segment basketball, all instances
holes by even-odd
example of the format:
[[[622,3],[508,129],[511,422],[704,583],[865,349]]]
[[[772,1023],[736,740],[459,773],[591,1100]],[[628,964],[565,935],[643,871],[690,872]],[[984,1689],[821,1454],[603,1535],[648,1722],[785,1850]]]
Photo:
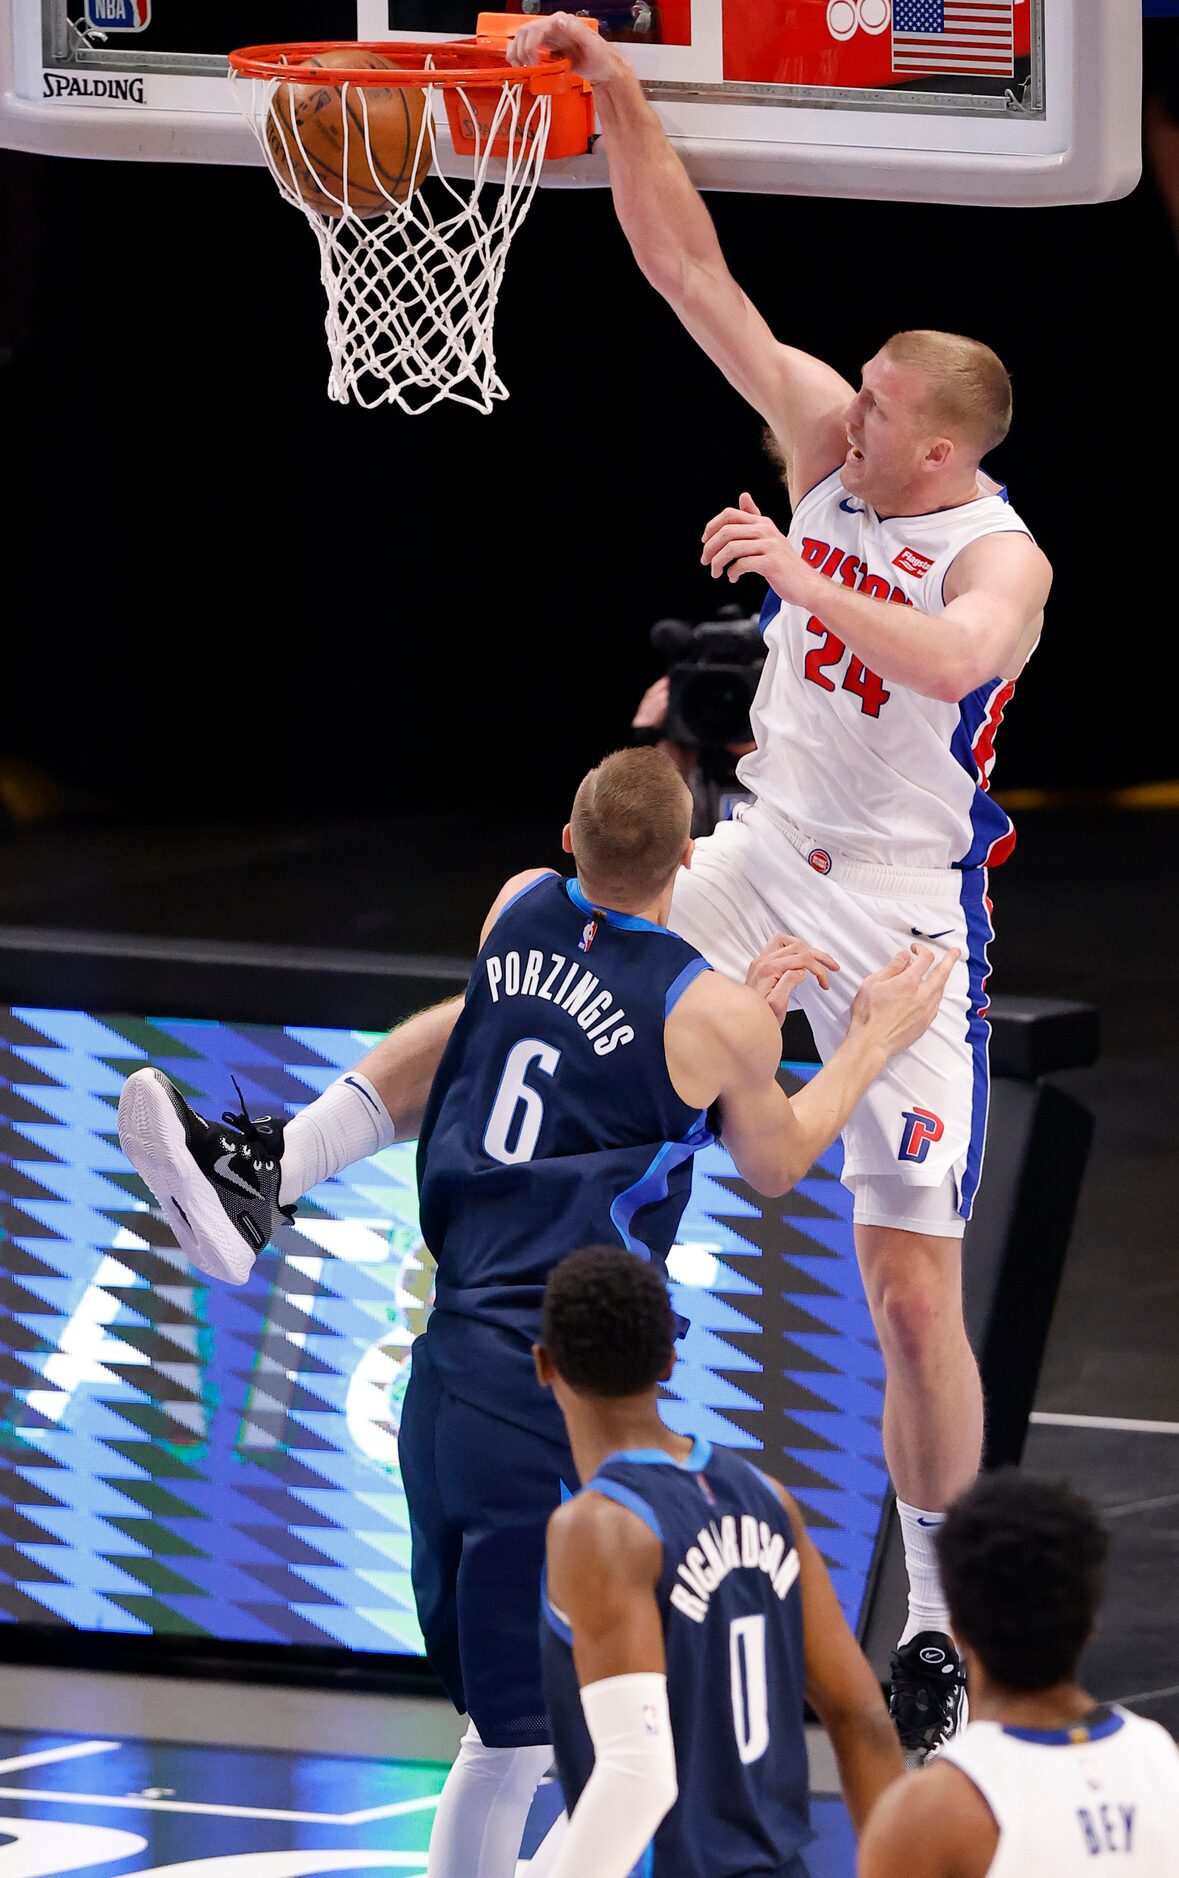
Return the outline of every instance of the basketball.
[[[276,92],[266,121],[266,141],[277,176],[306,206],[328,216],[341,217],[349,209],[363,218],[403,201],[418,186],[431,164],[429,135],[421,132],[426,99],[421,87],[348,85],[309,82],[280,84]],[[393,61],[377,53],[358,48],[333,50],[308,58],[300,69],[394,69]]]

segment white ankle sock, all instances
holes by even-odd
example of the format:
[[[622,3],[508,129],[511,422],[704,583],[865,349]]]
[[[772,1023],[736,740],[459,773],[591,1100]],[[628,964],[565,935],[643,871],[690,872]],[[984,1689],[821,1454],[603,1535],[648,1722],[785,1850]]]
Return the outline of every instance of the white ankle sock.
[[[550,1747],[490,1748],[484,1745],[472,1722],[467,1730],[441,1795],[430,1840],[427,1878],[514,1878],[525,1827],[536,1789],[552,1761]]]
[[[365,1159],[396,1140],[395,1126],[373,1084],[363,1075],[353,1070],[330,1085],[323,1094],[298,1113],[285,1129],[279,1194],[280,1204],[289,1205],[317,1184],[355,1162]]]
[[[908,1618],[900,1640],[902,1645],[922,1631],[950,1632],[949,1614],[942,1591],[933,1542],[936,1530],[945,1520],[945,1512],[931,1512],[908,1505],[898,1499],[896,1503],[901,1524],[909,1586]]]

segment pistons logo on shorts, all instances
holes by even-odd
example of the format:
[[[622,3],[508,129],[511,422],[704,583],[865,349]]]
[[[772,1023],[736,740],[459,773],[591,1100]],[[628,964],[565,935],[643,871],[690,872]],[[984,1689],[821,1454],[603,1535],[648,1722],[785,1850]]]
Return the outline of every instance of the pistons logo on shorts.
[[[831,855],[823,849],[816,847],[809,852],[806,857],[808,864],[817,872],[822,875],[830,874],[833,864]]]
[[[88,28],[106,31],[127,32],[141,32],[151,24],[151,0],[85,0],[85,22]]]
[[[931,1144],[941,1139],[944,1133],[944,1124],[941,1118],[929,1110],[916,1107],[902,1113],[905,1125],[898,1157],[903,1162],[919,1165],[925,1161]]]

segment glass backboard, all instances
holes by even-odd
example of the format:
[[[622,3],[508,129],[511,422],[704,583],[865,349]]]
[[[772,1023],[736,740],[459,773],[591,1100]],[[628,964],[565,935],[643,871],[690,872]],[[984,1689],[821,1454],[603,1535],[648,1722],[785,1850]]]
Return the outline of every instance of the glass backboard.
[[[587,7],[626,48],[699,186],[828,195],[1009,204],[1105,199],[1131,189],[1139,171],[1141,0],[758,0],[624,0]],[[0,27],[0,144],[80,156],[251,163],[260,160],[248,127],[238,118],[225,81],[225,54],[236,45],[300,38],[438,38],[473,32],[480,7],[472,0],[46,0],[13,0]],[[547,183],[601,185],[607,178],[601,145],[585,155],[545,166]],[[523,0],[531,11],[553,11],[548,0]]]

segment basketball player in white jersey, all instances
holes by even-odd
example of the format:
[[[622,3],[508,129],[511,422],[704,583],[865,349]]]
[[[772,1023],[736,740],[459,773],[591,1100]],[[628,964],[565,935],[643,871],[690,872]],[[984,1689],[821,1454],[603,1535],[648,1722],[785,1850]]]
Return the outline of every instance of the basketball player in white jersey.
[[[1090,1507],[1067,1490],[1007,1470],[983,1478],[952,1506],[936,1540],[953,1627],[967,1659],[972,1720],[931,1764],[897,1782],[880,1797],[860,1842],[859,1878],[1071,1878],[1107,1871],[1131,1878],[1170,1878],[1179,1868],[1179,1748],[1162,1726],[1117,1708],[1097,1704],[1076,1682],[1077,1659],[1095,1621],[1107,1541]]]
[[[698,845],[693,869],[679,880],[670,923],[717,967],[743,979],[750,961],[781,928],[828,948],[843,968],[824,992],[805,984],[799,996],[823,1056],[838,1042],[856,984],[912,938],[963,948],[936,1026],[869,1091],[844,1133],[844,1179],[853,1191],[857,1251],[887,1370],[883,1441],[899,1504],[910,1583],[910,1611],[893,1666],[893,1710],[904,1745],[917,1760],[946,1740],[961,1720],[963,1676],[929,1675],[930,1650],[959,1670],[931,1544],[945,1507],[977,1474],[984,1416],[977,1368],[962,1325],[960,1243],[981,1173],[988,1093],[985,981],[991,929],[986,870],[1010,852],[1013,830],[987,793],[995,729],[1041,627],[1051,568],[979,459],[1003,439],[1010,420],[1010,381],[995,353],[974,341],[933,331],[897,334],[865,364],[858,392],[827,364],[779,341],[729,273],[710,218],[622,53],[568,13],[525,24],[510,55],[527,64],[547,45],[593,82],[617,214],[641,269],[731,384],[765,419],[784,467],[794,517],[787,537],[744,496],[707,524],[701,557],[717,578],[755,574],[770,585],[763,617],[768,659],[751,716],[756,747],[738,773],[757,801]],[[811,255],[796,258],[806,272],[824,264]]]

